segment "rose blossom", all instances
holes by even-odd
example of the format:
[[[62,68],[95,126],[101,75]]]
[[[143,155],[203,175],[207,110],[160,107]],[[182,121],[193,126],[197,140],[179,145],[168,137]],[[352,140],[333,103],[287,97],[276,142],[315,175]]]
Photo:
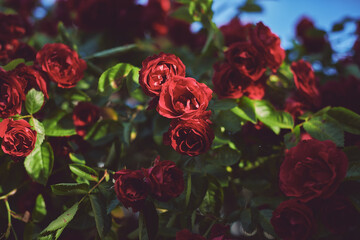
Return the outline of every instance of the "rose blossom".
[[[315,225],[315,221],[314,216],[312,210],[305,205],[293,199],[282,202],[274,211],[271,219],[271,223],[273,226],[276,233],[281,239],[286,240],[307,240],[311,236],[314,231]]]
[[[0,40],[8,40],[21,38],[25,36],[28,32],[28,24],[21,16],[13,14],[5,14],[0,12]]]
[[[173,198],[178,197],[184,190],[184,183],[183,174],[182,170],[178,168],[174,162],[170,161],[159,161],[159,158],[156,158],[154,166],[147,170],[148,177],[151,187],[151,191],[155,198],[161,201],[168,201]]]
[[[34,149],[37,135],[37,132],[31,129],[31,125],[27,122],[23,120],[4,119],[0,124],[0,137],[3,138],[2,144],[1,146],[4,153],[9,154],[15,161],[23,158],[29,155],[32,151]]]
[[[300,201],[307,202],[316,198],[329,198],[336,190],[341,182],[345,177],[348,165],[348,159],[344,152],[338,149],[334,143],[328,140],[324,141],[320,141],[315,139],[299,142],[298,145],[292,148],[286,153],[285,158],[280,168],[279,177],[279,182],[280,188],[286,196],[293,197],[297,197]]]
[[[59,43],[54,43],[52,44],[47,44],[37,53],[36,58],[37,62],[41,65],[42,70],[47,73],[50,79],[56,83],[59,87],[64,88],[70,88],[75,87],[78,81],[80,81],[86,68],[86,62],[78,57],[77,52],[73,51],[66,45]]]
[[[225,43],[228,46],[236,42],[248,41],[249,33],[251,26],[251,24],[247,24],[243,25],[240,21],[239,18],[235,17],[237,18],[233,18],[230,22],[225,25],[221,26],[220,29],[224,37]]]
[[[200,119],[194,119],[185,121],[181,120],[175,120],[171,122],[168,132],[164,134],[164,145],[171,145],[173,149],[182,154],[185,154],[191,156],[195,156],[203,153],[209,150],[211,146],[212,142],[214,138],[214,134],[207,121]]]
[[[131,207],[134,212],[136,212],[142,209],[145,203],[145,201],[148,195],[148,189],[147,184],[144,180],[145,176],[141,170],[136,170],[124,169],[119,171],[114,174],[115,184],[114,186],[117,197],[122,204],[127,208]]]
[[[0,118],[6,118],[21,113],[22,101],[25,100],[25,96],[23,86],[19,81],[8,73],[4,71],[0,67]]]
[[[212,97],[212,90],[203,83],[199,83],[194,79],[189,77],[185,78],[186,77],[175,76],[171,81],[167,81],[162,87],[157,108],[159,114],[167,118],[177,118],[181,119],[186,120],[194,118],[207,117],[211,112],[206,110],[210,101]]]
[[[142,67],[139,73],[139,82],[144,92],[148,95],[153,97],[155,96],[159,96],[163,85],[170,79],[171,79],[175,76],[180,76],[185,77],[185,66],[179,58],[173,54],[160,53],[159,55],[154,55],[146,58],[142,63]]]
[[[72,117],[77,133],[81,136],[85,136],[86,132],[85,128],[90,126],[96,122],[99,119],[100,115],[100,109],[95,105],[90,102],[79,102],[74,108]]]

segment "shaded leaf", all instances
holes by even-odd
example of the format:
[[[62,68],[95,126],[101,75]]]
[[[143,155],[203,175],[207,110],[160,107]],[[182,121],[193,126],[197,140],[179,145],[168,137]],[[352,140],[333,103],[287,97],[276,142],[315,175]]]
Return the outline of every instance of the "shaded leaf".
[[[58,183],[60,184],[51,185],[52,192],[56,195],[68,195],[83,194],[87,194],[88,190],[89,192],[89,187],[87,184],[83,183]]]

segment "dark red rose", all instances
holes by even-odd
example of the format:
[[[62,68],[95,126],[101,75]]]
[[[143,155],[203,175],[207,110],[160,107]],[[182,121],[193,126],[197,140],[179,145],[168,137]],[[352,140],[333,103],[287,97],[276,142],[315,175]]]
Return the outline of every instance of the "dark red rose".
[[[3,152],[10,155],[14,161],[19,160],[29,155],[32,151],[34,149],[37,135],[36,131],[32,130],[30,124],[24,120],[4,119],[0,124],[0,137],[3,138],[2,145],[1,145]]]
[[[37,0],[5,0],[5,5],[10,7],[14,9],[22,16],[29,16],[33,13],[32,12],[39,1]]]
[[[263,58],[263,57],[255,47],[249,42],[239,42],[231,45],[225,53],[225,57],[229,64],[237,68],[240,73],[254,81],[258,80],[263,75],[266,70],[266,63]]]
[[[155,160],[154,166],[148,169],[148,177],[151,187],[151,192],[154,197],[160,201],[169,201],[170,199],[178,197],[184,190],[184,183],[183,174],[182,170],[178,168],[174,162],[170,161],[159,161],[159,158]]]
[[[320,94],[317,85],[315,74],[310,63],[303,60],[299,60],[298,62],[292,62],[291,66],[291,70],[294,75],[294,79],[295,85],[301,96],[302,95],[306,100],[306,101],[312,105],[319,107],[321,103]]]
[[[359,226],[360,222],[360,214],[348,199],[347,197],[339,195],[335,195],[323,202],[321,204],[320,216],[323,224],[328,228],[331,233],[336,234],[342,234],[346,233]]]
[[[8,73],[4,71],[0,67],[0,118],[6,118],[21,113],[22,101],[25,100],[25,96],[23,86],[19,81]]]
[[[314,217],[312,210],[305,205],[293,199],[282,202],[274,211],[271,219],[271,223],[273,226],[276,233],[281,239],[286,240],[308,240],[314,232],[316,225]]]
[[[176,235],[176,240],[205,240],[207,239],[198,234],[195,234],[191,233],[188,229],[184,229],[182,230],[177,232]]]
[[[220,29],[224,37],[225,43],[228,46],[236,42],[247,41],[249,37],[249,32],[252,24],[248,24],[244,25],[240,22],[239,18],[233,18],[230,22],[225,25],[221,26]]]
[[[221,64],[220,63],[214,64],[214,74],[212,80],[214,87],[214,92],[218,95],[219,99],[228,98],[236,99],[242,97],[243,95],[247,96],[252,99],[262,99],[265,93],[265,89],[263,81],[259,80],[255,83],[254,81],[247,77],[241,74],[238,69],[225,62]]]
[[[295,120],[300,116],[304,114],[308,109],[309,111],[309,106],[301,101],[296,95],[292,95],[286,99],[285,104],[285,111],[291,114],[294,119]]]
[[[8,40],[21,38],[25,36],[28,33],[29,29],[28,23],[22,18],[18,15],[12,14],[5,14],[0,12],[0,40]]]
[[[300,41],[303,45],[307,52],[312,53],[314,53],[321,52],[328,43],[325,37],[325,33],[315,28],[313,21],[309,18],[308,17],[304,17],[299,20],[299,21],[296,26],[296,35]]]
[[[209,240],[230,240],[230,238],[228,237],[230,229],[230,226],[225,226],[221,224],[214,224],[211,229],[210,234]]]
[[[343,152],[336,147],[335,143],[329,140],[323,141],[313,139],[311,140],[298,142],[298,145],[292,148],[286,153],[285,158],[280,168],[279,179],[279,184],[280,188],[286,196],[293,197],[297,197],[300,201],[307,202],[313,199],[318,198],[324,199],[330,197],[337,189],[341,182],[345,177],[348,165],[348,159],[344,152]]]
[[[94,105],[90,102],[79,102],[74,109],[73,112],[72,119],[73,117],[73,122],[75,126],[77,133],[81,136],[85,136],[86,132],[86,128],[92,125],[99,119],[100,115],[100,109],[95,105]]]
[[[296,26],[296,36],[302,38],[306,37],[307,31],[311,29],[314,29],[315,27],[313,22],[310,18],[306,17],[302,17],[298,22]]]
[[[37,53],[36,58],[37,62],[41,65],[42,70],[47,73],[50,79],[56,83],[59,87],[64,88],[71,88],[76,86],[77,82],[81,80],[84,72],[86,68],[86,62],[78,57],[78,54],[67,46],[63,44],[59,43],[55,43],[51,44],[47,44]]]
[[[27,66],[24,64],[19,64],[15,69],[10,72],[10,74],[14,76],[24,87],[26,94],[30,89],[34,88],[37,90],[41,91],[48,100],[49,97],[47,91],[47,84],[45,79],[41,72],[38,70],[33,66]]]
[[[115,190],[117,197],[122,204],[127,208],[131,207],[134,212],[141,210],[145,203],[145,201],[148,195],[148,187],[145,181],[145,176],[141,170],[136,170],[124,169],[119,171],[114,174],[115,184]]]
[[[195,118],[199,118],[203,117],[207,118],[211,113],[210,111],[205,111],[212,97],[212,90],[203,83],[199,83],[194,79],[189,77],[185,78],[185,77],[176,76],[169,81],[168,81],[163,84],[158,103],[157,110],[159,113],[161,115],[168,118],[176,118],[185,120]]]
[[[214,136],[213,130],[212,130],[207,121],[200,119],[193,119],[188,121],[176,120],[172,121],[169,128],[168,132],[164,134],[164,145],[172,145],[173,149],[182,154],[191,156],[195,156],[204,153],[210,149]]]
[[[161,90],[164,83],[171,79],[175,76],[180,76],[185,77],[185,67],[181,60],[176,56],[172,54],[161,53],[158,55],[154,55],[146,58],[142,63],[142,67],[139,73],[139,82],[144,92],[148,95],[153,97],[155,96],[159,96]]]
[[[154,36],[161,35],[166,35],[168,32],[168,27],[166,22],[167,20],[167,16],[171,6],[171,4],[170,0],[149,0],[144,10],[144,22],[145,28],[149,30]]]
[[[270,29],[261,22],[257,23],[255,28],[251,29],[250,34],[251,41],[256,48],[262,53],[265,60],[270,68],[274,73],[280,66],[285,58],[285,53],[284,49],[280,45],[280,39],[276,34],[272,33]]]
[[[0,40],[0,62],[4,65],[8,63],[12,60],[18,58],[22,58],[26,60],[24,61],[31,61],[35,60],[35,56],[36,54],[35,49],[34,49],[28,45],[19,41],[15,39],[13,39],[8,41]]]

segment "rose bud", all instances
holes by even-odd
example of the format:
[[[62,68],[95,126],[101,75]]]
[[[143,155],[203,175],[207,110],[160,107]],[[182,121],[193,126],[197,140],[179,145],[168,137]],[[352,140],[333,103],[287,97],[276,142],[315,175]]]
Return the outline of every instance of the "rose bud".
[[[142,209],[145,203],[146,199],[148,195],[148,186],[144,179],[146,178],[141,170],[134,170],[124,169],[119,171],[114,174],[115,184],[114,186],[117,197],[122,204],[127,208],[131,207],[134,212],[136,212]]]
[[[191,233],[188,229],[184,229],[182,230],[177,232],[176,235],[176,240],[205,240],[207,239],[198,234],[195,234]]]
[[[272,224],[276,233],[281,239],[286,240],[305,240],[310,239],[310,236],[314,233],[315,225],[316,224],[312,210],[305,205],[296,201],[295,199],[291,199],[283,202],[274,210],[271,220],[271,224]]]
[[[163,86],[160,94],[159,101],[157,108],[159,114],[167,118],[177,118],[181,119],[186,120],[194,118],[206,118],[212,113],[209,111],[205,111],[212,97],[212,90],[203,83],[198,83],[195,79],[188,77],[187,78],[183,77],[175,76],[171,81],[167,81]]]
[[[298,62],[292,62],[291,66],[291,70],[294,76],[294,79],[295,85],[301,95],[306,99],[308,103],[310,103],[315,106],[320,106],[320,94],[318,89],[317,86],[315,74],[312,68],[310,63],[303,60],[299,60]]]
[[[170,161],[159,161],[158,157],[155,161],[154,166],[147,170],[149,180],[151,187],[151,192],[154,197],[160,201],[169,201],[170,199],[178,197],[184,190],[184,183],[183,174],[182,170],[178,168],[174,162]]]
[[[261,22],[257,23],[255,28],[251,29],[250,34],[251,41],[258,50],[260,51],[271,70],[275,73],[285,59],[285,53],[284,49],[280,45],[280,39],[276,34],[272,33],[270,29]]]
[[[47,44],[36,54],[36,59],[43,71],[47,73],[49,77],[53,82],[57,83],[58,87],[65,88],[71,88],[76,86],[77,82],[81,80],[83,76],[84,72],[86,68],[86,62],[78,57],[78,54],[67,46],[63,44],[59,43],[55,43],[51,44]]]
[[[320,141],[315,139],[304,141],[302,141],[296,146],[287,151],[285,158],[280,168],[279,177],[279,184],[280,188],[285,195],[291,197],[296,197],[303,202],[307,202],[313,199],[318,198],[326,199],[330,197],[337,189],[340,183],[345,177],[348,166],[348,159],[344,152],[338,149],[334,143],[328,140],[324,141]]]
[[[94,105],[90,102],[79,102],[74,109],[73,112],[72,119],[73,117],[73,122],[75,126],[77,133],[81,136],[85,136],[86,132],[86,128],[92,125],[99,119],[100,115],[100,109],[95,105]]]
[[[10,155],[15,162],[27,156],[31,153],[35,146],[37,134],[37,132],[31,129],[31,125],[27,122],[23,120],[4,119],[0,124],[0,137],[3,138],[2,145],[1,145],[3,152]]]
[[[26,93],[33,88],[42,92],[47,99],[49,98],[47,91],[47,84],[45,79],[41,72],[32,66],[27,66],[24,64],[19,64],[14,70],[10,71],[10,74],[17,78],[19,82],[21,82],[24,87]]]
[[[173,54],[160,53],[159,55],[154,55],[146,58],[142,63],[142,67],[139,73],[139,82],[145,94],[153,97],[155,96],[159,96],[163,84],[175,76],[180,76],[185,77],[185,66],[179,58]]]
[[[238,42],[231,45],[225,53],[226,59],[229,64],[237,68],[240,73],[244,76],[249,78],[254,81],[258,80],[263,75],[266,70],[266,63],[263,58],[263,57],[255,47],[249,42]]]
[[[0,39],[3,40],[8,40],[21,38],[25,36],[28,32],[28,28],[29,28],[28,24],[21,16],[13,14],[8,14],[0,13]]]
[[[224,63],[222,64],[218,63],[214,65],[214,74],[212,80],[214,87],[214,91],[218,96],[219,99],[227,98],[236,99],[242,97],[243,95],[247,96],[252,99],[262,99],[265,93],[263,80],[258,80],[255,84],[249,77],[245,76],[238,71],[238,69],[232,66],[228,63]]]
[[[0,68],[0,118],[6,118],[21,113],[22,101],[25,100],[25,95],[23,89],[23,85],[15,78],[8,73],[4,71]]]
[[[191,156],[195,156],[204,153],[210,149],[212,142],[214,138],[214,134],[207,121],[200,119],[193,119],[190,121],[175,120],[170,123],[170,127],[167,133],[164,134],[163,140],[165,145],[171,145],[173,149],[182,154]]]

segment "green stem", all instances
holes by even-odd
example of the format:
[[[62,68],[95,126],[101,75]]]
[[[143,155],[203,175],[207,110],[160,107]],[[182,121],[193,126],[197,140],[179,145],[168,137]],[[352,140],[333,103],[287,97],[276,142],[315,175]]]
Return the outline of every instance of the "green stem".
[[[5,195],[1,196],[0,195],[0,200],[3,200],[7,201],[7,198],[10,196],[14,195],[17,191],[17,189],[15,189]]]
[[[11,220],[11,210],[8,202],[7,199],[4,199],[4,200],[6,207],[8,215],[8,226],[5,234],[5,238],[7,239],[9,238],[12,225]]]
[[[99,185],[108,175],[107,169],[106,168],[103,176],[88,192],[87,195],[86,195],[79,201],[79,205],[87,196],[89,196],[94,189],[99,186]]]
[[[100,58],[107,57],[131,50],[137,47],[137,45],[135,44],[130,44],[128,45],[122,46],[113,48],[98,52],[90,56],[84,57],[83,59],[87,60],[95,58]]]

